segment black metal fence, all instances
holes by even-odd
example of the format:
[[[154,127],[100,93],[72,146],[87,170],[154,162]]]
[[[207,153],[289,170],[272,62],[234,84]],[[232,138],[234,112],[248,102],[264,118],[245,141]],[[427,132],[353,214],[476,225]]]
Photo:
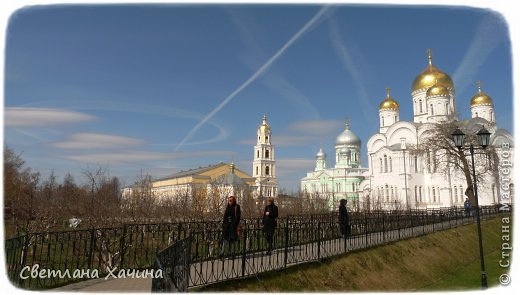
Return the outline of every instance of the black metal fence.
[[[161,276],[154,276],[152,280],[152,292],[186,292],[188,288],[190,267],[190,251],[192,243],[192,237],[190,237],[177,241],[165,249],[157,253],[154,268],[156,274],[159,269]]]
[[[271,255],[265,255],[267,245],[260,219],[248,219],[242,221],[243,232],[237,242],[221,246],[221,221],[209,221],[157,224],[129,224],[119,228],[106,228],[57,232],[36,233],[5,240],[6,266],[9,278],[15,285],[27,289],[42,289],[55,287],[86,278],[72,276],[32,276],[31,271],[36,265],[40,269],[55,270],[63,272],[79,270],[97,272],[100,277],[116,269],[152,269],[156,261],[156,252],[190,236],[189,256],[190,266],[188,287],[193,287],[240,277],[255,275],[264,271],[283,268],[294,264],[318,259],[358,249],[407,238],[471,222],[474,218],[466,215],[462,208],[443,208],[430,210],[386,211],[363,213],[351,213],[349,220],[351,235],[347,238],[340,238],[337,213],[318,215],[292,216],[279,220],[274,237],[274,250]],[[481,217],[499,214],[499,206],[481,207]]]

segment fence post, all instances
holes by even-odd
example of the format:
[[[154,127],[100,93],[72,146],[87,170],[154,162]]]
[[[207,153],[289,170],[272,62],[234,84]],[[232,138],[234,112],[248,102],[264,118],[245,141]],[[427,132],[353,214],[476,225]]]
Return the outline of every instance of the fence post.
[[[88,266],[89,270],[92,270],[94,246],[96,240],[95,237],[95,230],[96,229],[92,228],[90,233],[91,233],[90,245],[89,249],[88,262]]]
[[[320,248],[321,244],[320,246],[321,238],[321,226],[320,226],[321,224],[319,220],[318,221],[318,227],[317,231],[318,235],[318,240],[317,251],[318,259],[320,259]]]
[[[285,253],[284,262],[284,268],[288,267],[287,266],[288,258],[288,252],[289,234],[289,226],[288,228],[289,222],[289,217],[286,217],[285,228],[285,246],[284,255]]]
[[[385,225],[385,215],[387,214],[383,213],[382,216],[382,226],[383,242],[387,241],[386,240],[386,236]]]
[[[344,253],[348,252],[347,251],[347,235],[352,235],[352,230],[350,225],[350,221],[348,217],[345,221],[344,228],[344,233],[343,237],[344,245]]]
[[[19,270],[15,268],[15,274],[17,278],[18,276],[19,282],[19,286],[22,287],[23,287],[25,280],[22,279],[18,272],[19,271],[21,271],[25,266],[27,258],[27,256],[29,248],[29,242],[31,237],[29,233],[25,233],[27,234],[24,237],[24,241],[22,247],[22,254],[20,264],[21,265],[20,270]]]
[[[245,275],[246,259],[246,254],[247,238],[249,227],[246,223],[245,229],[243,232],[243,244],[242,263],[242,277],[246,276]]]
[[[126,229],[127,225],[125,224],[123,224],[122,237],[121,235],[120,242],[120,265],[119,269],[124,269],[124,263],[125,247],[125,243]]]
[[[365,247],[368,247],[368,223],[367,219],[366,212],[364,213],[365,221],[365,243],[366,243]]]
[[[399,219],[400,215],[401,214],[397,214],[397,218],[398,232],[398,239],[400,242],[401,238],[401,233],[400,235],[401,230],[400,217]]]

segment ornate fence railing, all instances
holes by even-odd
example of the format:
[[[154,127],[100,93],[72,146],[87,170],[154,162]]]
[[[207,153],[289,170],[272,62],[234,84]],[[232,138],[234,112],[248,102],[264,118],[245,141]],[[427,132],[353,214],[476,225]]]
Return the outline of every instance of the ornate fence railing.
[[[190,251],[192,243],[192,237],[190,237],[177,241],[163,250],[157,253],[154,268],[156,274],[159,269],[161,275],[157,276],[152,279],[152,292],[186,292],[188,288],[190,267]]]
[[[297,263],[318,259],[352,250],[410,237],[466,223],[473,222],[473,218],[466,215],[462,208],[444,208],[427,210],[387,211],[350,213],[351,236],[347,239],[340,239],[337,213],[314,215],[302,215],[280,218],[274,236],[275,251],[270,256],[262,254],[268,249],[262,228],[260,219],[242,219],[243,229],[242,235],[237,243],[225,245],[223,260],[219,256],[221,249],[221,221],[208,221],[158,224],[128,224],[118,228],[105,228],[55,232],[34,233],[5,240],[6,266],[9,278],[13,284],[26,289],[43,289],[55,287],[90,277],[72,275],[74,271],[80,270],[82,274],[96,273],[102,276],[118,269],[152,269],[155,263],[157,251],[164,249],[175,242],[191,236],[189,287],[198,286],[234,278],[249,276],[268,270],[278,269]],[[32,276],[35,266],[39,269],[64,272],[69,271],[71,276]],[[481,207],[481,215],[485,217],[499,213],[499,206]]]

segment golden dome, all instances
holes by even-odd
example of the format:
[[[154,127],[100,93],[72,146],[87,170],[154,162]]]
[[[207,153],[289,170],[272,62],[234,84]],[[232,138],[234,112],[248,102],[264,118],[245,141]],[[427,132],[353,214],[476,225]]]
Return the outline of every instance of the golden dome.
[[[381,110],[399,110],[399,105],[396,101],[391,98],[390,93],[390,88],[386,88],[387,94],[386,98],[380,103],[379,108]]]
[[[483,92],[482,93],[481,87],[481,83],[479,80],[477,84],[478,88],[478,91],[476,95],[471,99],[470,105],[471,107],[475,106],[484,105],[488,105],[493,106],[493,102],[490,96],[489,96]]]
[[[412,92],[420,89],[429,88],[435,85],[436,83],[446,87],[454,89],[453,82],[450,76],[443,72],[437,68],[432,64],[432,59],[431,52],[428,48],[428,56],[429,64],[427,68],[419,75],[415,79],[412,86]]]
[[[449,91],[446,86],[439,84],[437,81],[436,84],[428,89],[426,93],[426,97],[437,96],[447,96],[449,95]]]
[[[263,118],[262,124],[260,125],[259,130],[260,132],[265,133],[270,132],[270,126],[267,124],[266,119],[266,115],[264,115]]]

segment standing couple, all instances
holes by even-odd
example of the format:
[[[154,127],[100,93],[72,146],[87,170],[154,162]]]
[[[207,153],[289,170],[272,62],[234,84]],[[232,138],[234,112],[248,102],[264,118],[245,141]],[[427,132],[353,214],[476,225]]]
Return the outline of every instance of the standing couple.
[[[234,196],[229,196],[223,219],[222,232],[222,245],[220,255],[223,258],[226,245],[233,257],[235,253],[235,243],[238,239],[241,231],[240,224],[241,211],[240,210],[240,205],[238,205]],[[278,216],[278,207],[274,203],[274,198],[269,197],[267,201],[267,205],[264,209],[262,223],[264,227],[264,231],[268,246],[267,254],[270,255],[273,247],[275,229],[277,225],[276,219]]]

